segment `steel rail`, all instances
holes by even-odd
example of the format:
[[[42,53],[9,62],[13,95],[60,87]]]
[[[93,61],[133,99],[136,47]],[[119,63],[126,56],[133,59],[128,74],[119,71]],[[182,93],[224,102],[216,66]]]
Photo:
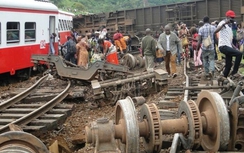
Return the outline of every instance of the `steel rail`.
[[[186,60],[184,60],[184,74],[186,78],[186,84],[184,88],[185,90],[184,95],[184,99],[182,100],[187,101],[188,101],[188,96],[189,92],[188,89],[195,89],[199,87],[190,87],[189,84],[189,78],[186,71]],[[180,137],[179,133],[175,133],[174,136],[171,146],[171,148],[170,153],[176,153],[179,145],[180,141],[182,141],[181,136]],[[238,96],[238,95],[242,96],[244,94],[241,91],[241,90],[243,83],[239,85],[239,89],[238,87],[233,94],[230,102],[233,102],[231,103],[229,104],[231,105],[233,103],[235,97],[237,97],[236,99],[241,98],[236,96]],[[215,86],[217,87],[211,86],[213,87],[202,87],[200,88],[209,89],[225,88],[227,87],[221,86]],[[235,83],[229,78],[228,77],[229,83],[230,81],[233,85]],[[219,72],[219,70],[216,65],[215,67]]]
[[[170,153],[176,153],[178,148],[178,145],[180,141],[180,138],[179,133],[175,133],[174,136],[171,146]],[[186,82],[185,87],[188,88],[189,86],[189,78],[186,71],[186,60],[184,60],[184,74],[186,78]],[[189,91],[187,88],[184,92],[184,98],[183,100],[187,102],[188,101],[188,97]]]
[[[25,125],[29,123],[33,120],[44,114],[50,110],[56,105],[64,99],[68,94],[69,88],[70,90],[71,82],[69,81],[67,86],[64,91],[63,91],[58,95],[48,102],[37,109],[16,120],[0,128],[0,133],[2,133],[8,131],[9,127],[10,124],[16,124],[20,126]]]
[[[19,94],[1,103],[0,104],[0,111],[2,111],[16,103],[20,101],[26,97],[36,88],[49,76],[47,75],[46,75],[41,78],[33,85]]]
[[[186,78],[185,77],[186,81],[185,87],[189,87],[189,78],[186,71],[186,60],[184,60],[184,74]],[[184,95],[184,99],[183,100],[187,102],[188,100],[188,98],[189,90],[185,90]]]

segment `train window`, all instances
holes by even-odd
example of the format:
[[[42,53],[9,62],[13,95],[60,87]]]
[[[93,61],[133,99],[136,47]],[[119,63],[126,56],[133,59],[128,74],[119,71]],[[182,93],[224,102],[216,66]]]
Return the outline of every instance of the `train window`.
[[[61,22],[60,18],[59,20],[58,27],[59,31],[62,31]]]
[[[65,21],[66,25],[66,30],[68,30],[68,21],[67,20]]]
[[[61,23],[62,23],[63,30],[65,30],[65,24],[63,19]]]
[[[70,30],[70,22],[71,21],[67,20],[67,25],[68,29],[66,30]]]
[[[73,27],[73,21],[71,21],[71,30]]]
[[[67,19],[66,22],[66,28],[67,26],[66,30],[69,30],[69,23]]]
[[[71,21],[67,20],[67,27],[68,29],[66,30],[70,30],[70,22]]]
[[[66,30],[65,21],[66,20],[62,20],[63,28],[64,32]]]
[[[69,27],[69,22],[70,21],[66,20],[66,21],[67,30],[71,29]]]
[[[19,36],[20,32],[20,23],[18,22],[7,22],[7,43],[15,43],[20,41],[20,36],[19,38],[20,34]]]
[[[72,21],[69,21],[69,30],[73,29],[72,28]]]
[[[36,23],[34,22],[26,22],[25,25],[25,42],[35,41],[36,39]]]
[[[64,20],[64,25],[66,31],[67,29],[67,20]]]
[[[61,31],[63,31],[63,27],[62,20],[60,20],[60,25]]]

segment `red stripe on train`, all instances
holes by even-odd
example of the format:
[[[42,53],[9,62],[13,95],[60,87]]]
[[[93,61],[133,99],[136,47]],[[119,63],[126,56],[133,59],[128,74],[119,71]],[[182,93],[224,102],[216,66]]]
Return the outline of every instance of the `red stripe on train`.
[[[67,37],[70,36],[71,36],[71,31],[61,31],[63,32],[59,32],[60,38],[60,43],[63,44],[67,41]]]
[[[33,66],[33,63],[31,61],[31,55],[36,54],[48,54],[49,52],[49,44],[46,44],[45,48],[44,49],[40,49],[40,44],[34,44],[36,45],[24,46],[15,47],[7,48],[1,48],[0,51],[0,74],[8,72],[12,75],[16,74],[15,73],[15,71],[31,67]],[[56,53],[57,55],[58,44],[56,41],[55,46]]]

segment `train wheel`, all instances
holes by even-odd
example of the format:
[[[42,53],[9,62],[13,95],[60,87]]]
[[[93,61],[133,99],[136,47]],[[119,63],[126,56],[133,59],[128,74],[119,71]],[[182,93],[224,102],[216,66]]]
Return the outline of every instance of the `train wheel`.
[[[225,150],[227,147],[229,141],[230,135],[230,122],[227,109],[224,102],[222,98],[218,93],[206,91],[202,91],[199,95],[197,100],[197,104],[201,115],[201,117],[203,128],[203,136],[202,140],[201,145],[205,151],[210,151],[215,152],[219,150]]]
[[[135,57],[137,60],[137,64],[139,68],[143,68],[145,65],[145,60],[139,55],[135,56]]]
[[[121,151],[121,152],[132,153],[138,153],[139,151],[140,146],[139,143],[140,138],[139,135],[139,128],[137,118],[137,116],[133,101],[130,97],[125,97],[127,98],[118,101],[116,106],[115,113],[115,123],[116,125],[120,124],[124,125],[124,129],[121,129],[121,133],[122,132],[124,131],[123,135],[122,140],[118,140],[118,145]]]
[[[149,126],[149,129],[150,133],[148,138],[143,138],[143,143],[146,150],[146,152],[154,153],[158,153],[161,151],[163,138],[162,131],[162,127],[160,124],[160,115],[158,111],[157,107],[155,104],[151,103],[152,104],[144,104],[141,109],[140,112],[140,121],[146,120]]]
[[[16,72],[17,77],[21,79],[22,80],[28,80],[30,78],[31,74],[32,68],[27,68]]]
[[[124,55],[121,60],[122,61],[122,65],[124,65],[128,67],[130,69],[131,69],[135,68],[136,64],[136,60],[134,56],[131,54],[128,53]]]
[[[178,116],[181,117],[182,115],[186,115],[187,116],[188,124],[188,134],[186,135],[180,134],[180,138],[183,146],[185,149],[196,149],[200,146],[202,138],[202,126],[201,117],[197,106],[194,101],[190,100],[186,102],[184,101],[182,101],[180,102],[178,112]]]
[[[36,153],[49,153],[49,152],[46,147],[39,139],[32,135],[28,133],[20,131],[9,131],[11,132],[7,132],[0,135],[0,152],[3,153],[15,152]]]

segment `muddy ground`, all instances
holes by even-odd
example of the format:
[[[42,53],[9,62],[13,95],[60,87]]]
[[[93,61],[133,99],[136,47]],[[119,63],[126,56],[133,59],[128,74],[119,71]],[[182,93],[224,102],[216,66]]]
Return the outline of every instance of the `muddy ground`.
[[[91,103],[82,99],[75,99],[71,100],[66,100],[61,103],[74,104],[74,108],[71,116],[67,118],[64,124],[51,131],[45,133],[40,136],[38,136],[48,148],[55,140],[58,140],[58,143],[69,152],[84,153],[92,153],[93,151],[92,147],[85,143],[85,128],[90,122],[94,121],[99,118],[104,117],[113,120],[114,118],[114,114],[115,106],[112,106],[105,101],[101,102],[99,107],[95,108],[91,107]],[[22,88],[31,86],[39,77],[33,77],[28,80],[23,82],[16,83],[6,86],[0,86],[1,99],[0,100],[4,100],[5,98],[10,97],[8,93],[16,88]],[[175,78],[169,78],[168,81],[169,84],[177,86],[182,86],[185,82],[183,71],[183,65],[177,65],[177,70],[178,76]],[[163,99],[165,94],[167,90],[166,86],[162,91],[154,94],[152,94],[146,97],[147,103],[154,103],[158,104],[159,101]],[[164,70],[164,65],[160,65],[157,67],[163,67]]]

